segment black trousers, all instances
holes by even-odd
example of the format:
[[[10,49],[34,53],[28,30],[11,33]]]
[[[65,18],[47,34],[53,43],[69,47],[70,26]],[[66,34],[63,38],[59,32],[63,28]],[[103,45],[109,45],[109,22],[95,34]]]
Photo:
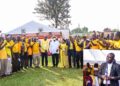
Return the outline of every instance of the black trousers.
[[[52,54],[52,59],[53,67],[57,67],[59,62],[59,54]]]
[[[112,86],[110,85],[106,85],[102,84],[99,86]]]
[[[19,53],[13,53],[12,64],[12,72],[16,72],[20,70],[20,57]]]
[[[80,64],[82,69],[83,67],[83,51],[79,51],[81,52],[76,52],[76,58],[77,68],[80,68]]]
[[[48,66],[48,56],[46,51],[45,53],[41,53],[42,57],[42,66],[44,66],[44,62],[45,62],[45,66]]]
[[[72,62],[75,68],[75,61],[74,50],[68,50],[68,60],[69,66],[71,69],[72,66]]]
[[[28,63],[29,67],[32,67],[32,62],[33,58],[32,55],[28,55]]]
[[[23,67],[27,68],[28,66],[28,59],[27,52],[26,52],[20,55],[21,62],[20,63],[21,70],[22,68],[23,70]]]
[[[27,68],[28,66],[28,56],[26,51],[24,54],[24,67]]]
[[[20,54],[20,60],[21,58],[20,67],[22,70],[24,66],[24,55],[22,54]]]

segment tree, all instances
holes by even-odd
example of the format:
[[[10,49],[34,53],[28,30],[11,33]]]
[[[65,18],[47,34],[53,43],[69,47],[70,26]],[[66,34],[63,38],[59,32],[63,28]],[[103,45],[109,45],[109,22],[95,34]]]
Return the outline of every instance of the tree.
[[[116,32],[120,31],[118,30],[120,29],[114,29],[111,31]]]
[[[104,30],[102,31],[107,32],[111,32],[111,29],[109,28],[104,28]]]
[[[38,0],[38,3],[36,8],[34,8],[35,12],[33,13],[36,13],[40,15],[40,19],[41,18],[51,21],[52,25],[56,28],[58,28],[58,26],[63,26],[67,25],[71,23],[70,18],[70,14],[69,16],[70,10],[69,0]]]
[[[81,33],[82,32],[80,27],[78,27],[74,29],[71,31],[71,34],[77,33]]]
[[[88,28],[86,27],[84,27],[81,29],[83,33],[87,33],[88,32]]]
[[[78,27],[72,30],[71,33],[71,34],[78,33],[88,33],[88,28],[86,27],[80,28],[78,25]]]

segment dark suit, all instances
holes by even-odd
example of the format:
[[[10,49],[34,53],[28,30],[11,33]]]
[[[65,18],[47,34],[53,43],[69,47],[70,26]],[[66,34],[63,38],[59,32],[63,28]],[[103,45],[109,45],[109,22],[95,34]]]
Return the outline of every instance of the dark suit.
[[[108,86],[119,86],[120,74],[120,65],[114,62],[113,63],[110,74],[111,77],[115,77],[115,79],[114,80],[110,80],[110,85]],[[107,63],[103,63],[100,68],[98,74],[98,76],[100,79],[102,75],[105,75],[105,71],[107,67]],[[104,86],[102,84],[104,83],[102,82],[100,86]],[[103,81],[103,80],[102,79],[102,81]]]

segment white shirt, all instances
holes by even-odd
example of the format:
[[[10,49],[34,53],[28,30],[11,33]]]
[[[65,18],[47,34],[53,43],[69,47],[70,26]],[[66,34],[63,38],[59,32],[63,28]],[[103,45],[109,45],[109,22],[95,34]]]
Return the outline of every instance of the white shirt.
[[[107,66],[107,74],[104,75],[110,76],[111,70],[113,63],[108,63]],[[110,80],[106,80],[108,81],[104,80],[103,83],[106,84],[110,84]]]
[[[50,53],[54,54],[58,54],[59,52],[58,48],[59,50],[59,46],[60,44],[58,40],[54,41],[53,39],[50,43],[50,45],[49,49]],[[58,51],[57,52],[57,50],[58,50]]]
[[[112,63],[108,63],[108,76],[110,76],[111,69],[112,67]]]

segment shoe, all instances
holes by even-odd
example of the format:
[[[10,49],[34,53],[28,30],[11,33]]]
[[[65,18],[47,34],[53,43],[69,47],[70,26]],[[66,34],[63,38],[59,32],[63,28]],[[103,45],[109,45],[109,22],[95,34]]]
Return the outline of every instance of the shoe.
[[[36,68],[41,68],[38,66],[36,66]]]

